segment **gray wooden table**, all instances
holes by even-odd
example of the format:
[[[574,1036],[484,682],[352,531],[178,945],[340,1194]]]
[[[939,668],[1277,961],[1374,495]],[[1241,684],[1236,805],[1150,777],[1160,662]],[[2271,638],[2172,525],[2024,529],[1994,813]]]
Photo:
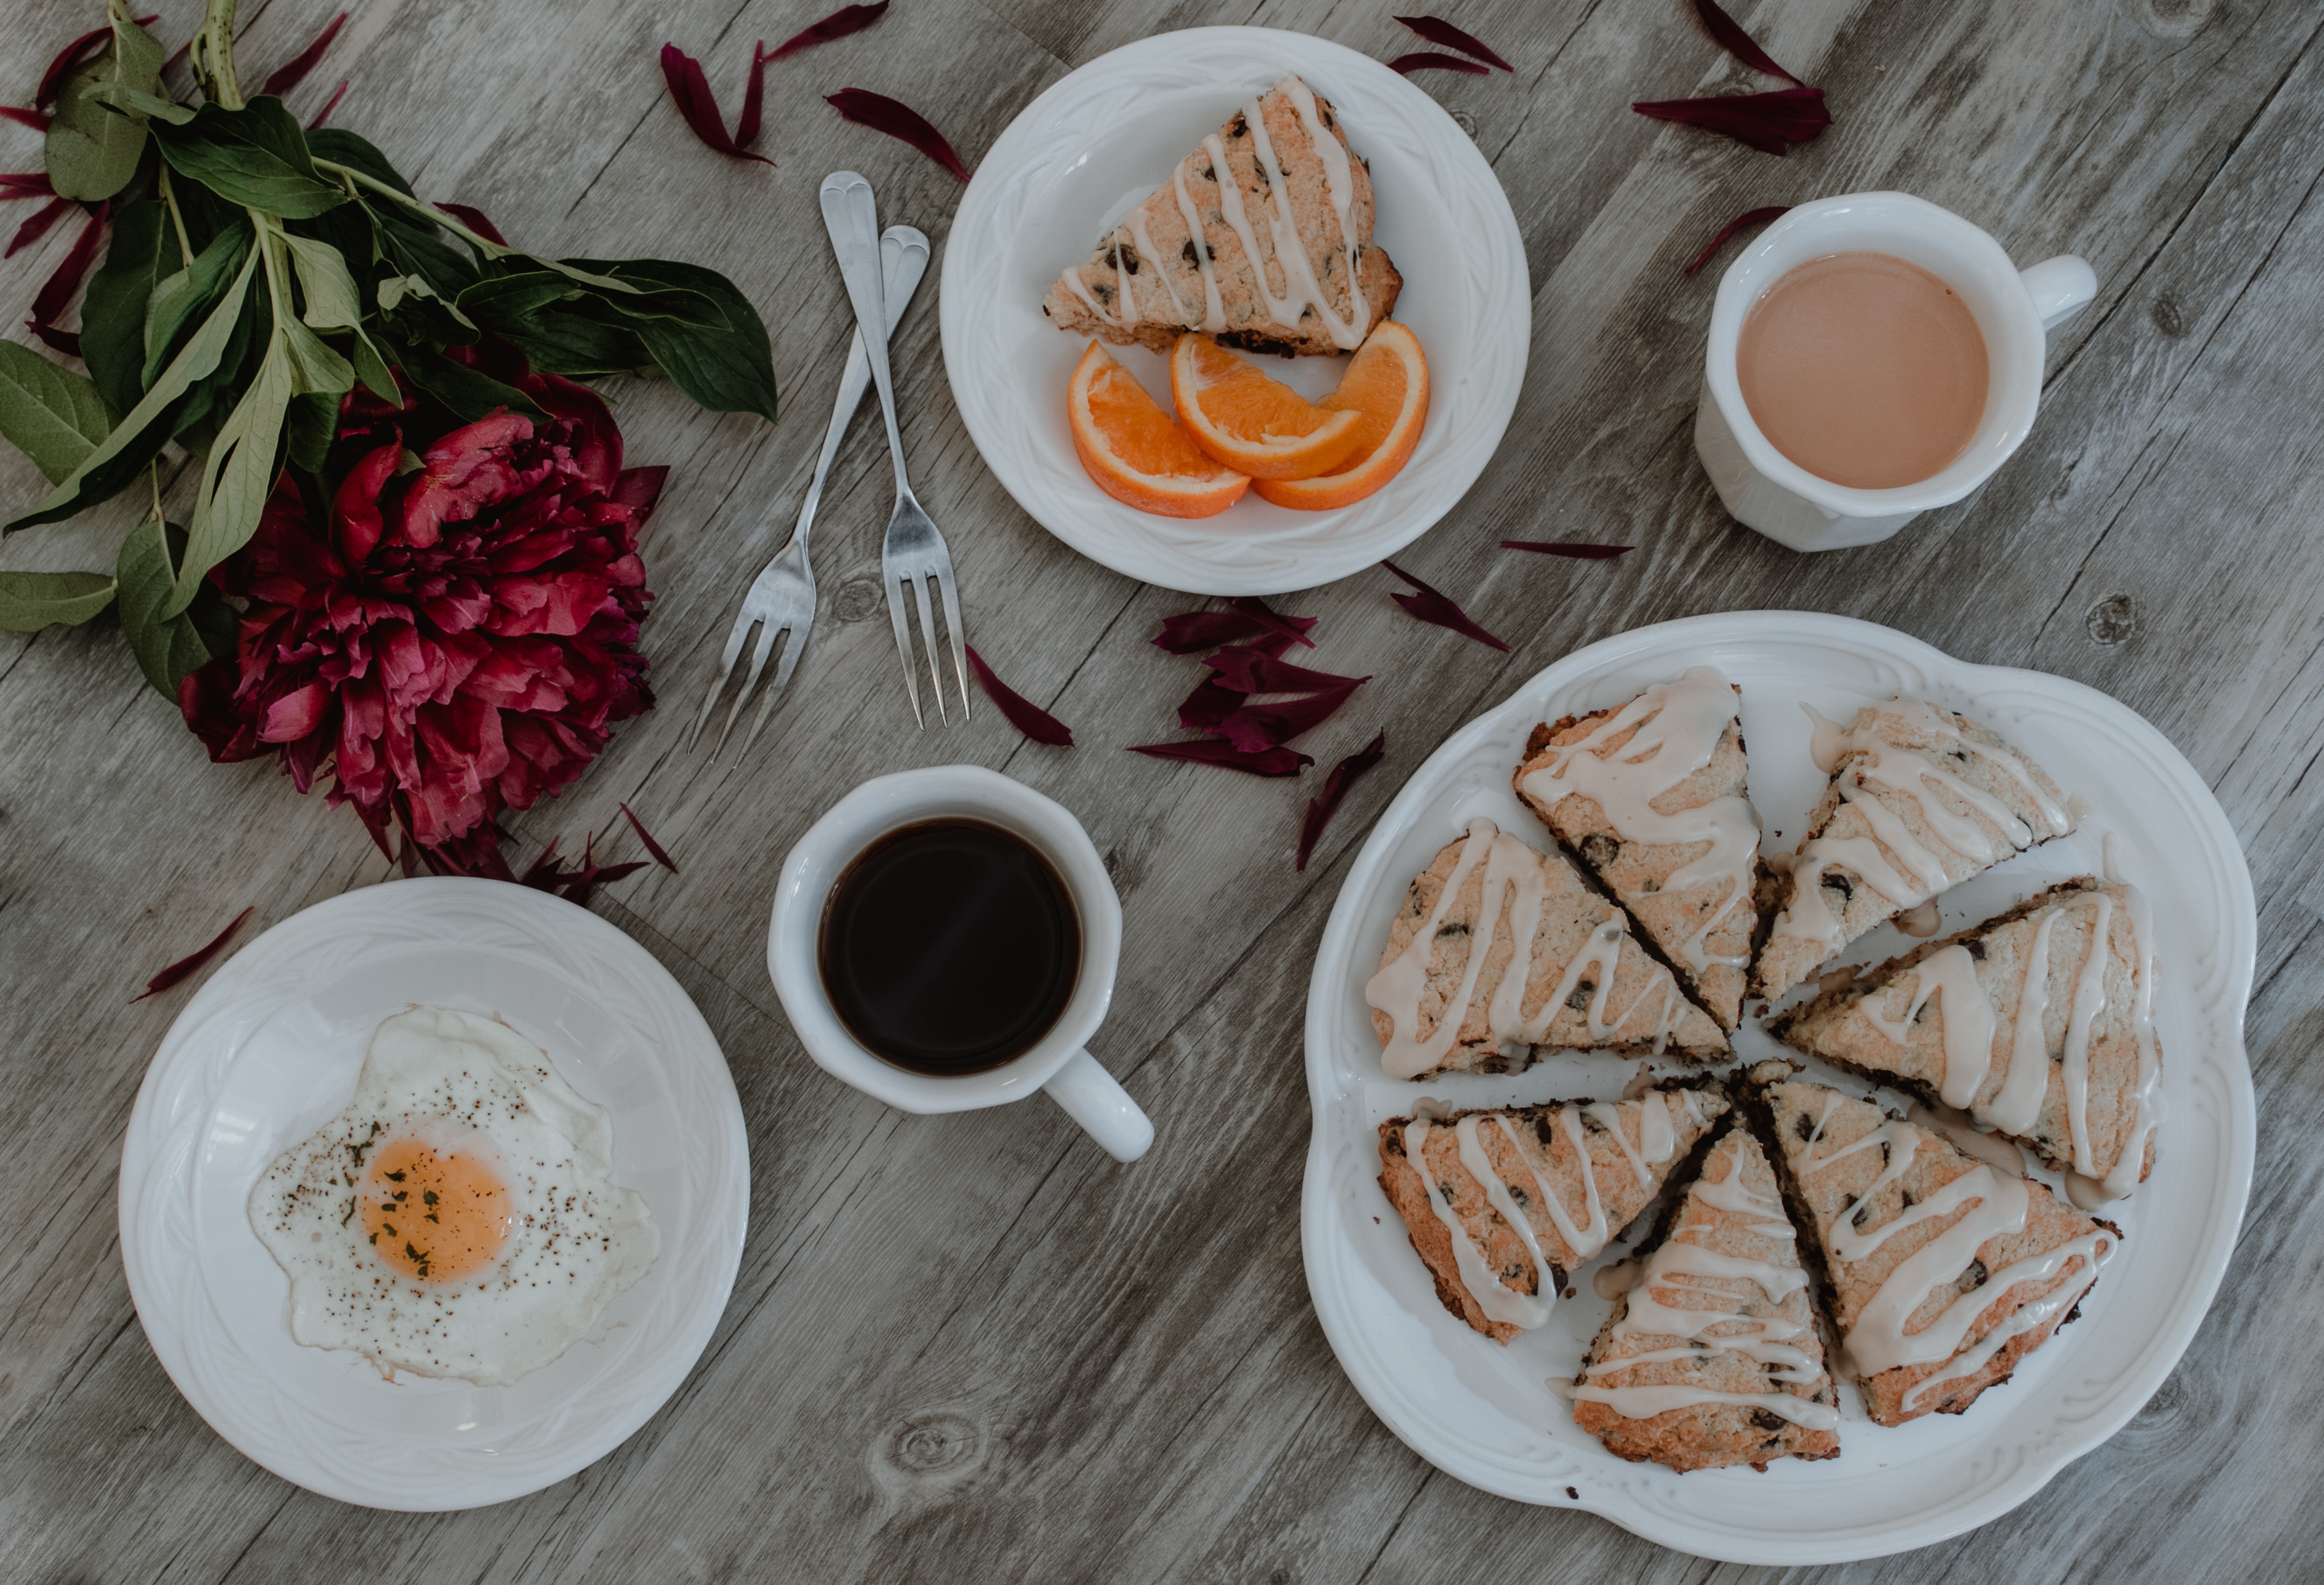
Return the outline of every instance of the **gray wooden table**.
[[[1405,560],[1517,645],[1506,657],[1405,617],[1376,570],[1289,600],[1323,622],[1319,664],[1379,677],[1306,745],[1326,765],[1385,727],[1388,760],[1352,797],[1304,877],[1290,863],[1299,806],[1311,788],[1155,764],[1121,749],[1167,735],[1193,670],[1148,647],[1158,618],[1190,603],[1083,561],[1029,521],[978,463],[945,383],[931,287],[897,337],[905,432],[923,497],[948,529],[980,650],[1080,734],[1070,752],[1028,745],[986,708],[967,729],[912,731],[873,570],[889,475],[872,427],[850,439],[820,520],[825,623],[768,737],[741,768],[678,748],[740,588],[802,492],[851,323],[814,207],[820,176],[853,165],[942,247],[959,184],[906,147],[840,122],[820,96],[849,85],[895,94],[931,115],[973,164],[1020,106],[1075,64],[1160,28],[1246,20],[1313,32],[1382,58],[1416,47],[1383,4],[901,0],[876,31],[772,69],[762,168],[721,159],[687,135],[661,90],[654,55],[667,39],[702,57],[732,114],[752,40],[787,37],[825,1],[350,0],[355,18],[291,106],[305,115],[351,77],[337,121],[372,135],[429,197],[470,202],[544,252],[663,253],[724,270],[761,305],[775,341],[785,419],[708,419],[650,384],[611,389],[633,457],[673,468],[646,547],[657,602],[644,638],[667,707],[628,725],[578,788],[517,821],[521,851],[641,812],[684,866],[619,884],[595,904],[681,979],[722,1040],[742,1094],[754,1156],[752,1231],[732,1303],[700,1366],[642,1432],[586,1472],[521,1502],[437,1518],[349,1509],[285,1485],[214,1435],[171,1388],[134,1321],[115,1244],[115,1167],[140,1074],[187,991],[127,1006],[143,979],[252,903],[263,925],[386,872],[357,824],[262,765],[213,768],[105,623],[0,641],[0,1575],[13,1580],[961,1579],[1319,1580],[1742,1578],[1577,1514],[1506,1503],[1434,1473],[1376,1421],[1333,1363],[1307,1302],[1295,1210],[1307,1131],[1299,1027],[1313,950],[1351,852],[1403,777],[1461,723],[1572,648],[1647,622],[1736,607],[1812,607],[1891,623],[1964,658],[2070,675],[2143,711],[2209,779],[2246,844],[2262,918],[2250,1043],[2262,1117],[2254,1197],[2220,1299],[2177,1372],[2135,1422],[2007,1518],[1926,1553],[1822,1572],[1849,1580],[2298,1578],[2324,1574],[2324,1151],[2313,1121],[2324,1101],[2324,55],[2315,0],[2038,0],[2024,5],[1745,0],[1735,9],[1777,58],[1827,88],[1838,124],[1786,160],[1628,115],[1628,100],[1770,87],[1725,62],[1675,0],[1462,0],[1456,17],[1512,59],[1515,77],[1419,78],[1471,127],[1510,194],[1535,282],[1532,357],[1517,415],[1487,476]],[[955,759],[1003,768],[1074,808],[1112,867],[1128,916],[1120,996],[1095,1049],[1158,1123],[1152,1156],[1119,1167],[1049,1108],[910,1119],[838,1085],[804,1058],[767,981],[761,937],[772,868],[803,826],[861,778]],[[2023,262],[2072,251],[2097,266],[2099,299],[2053,335],[2045,406],[2029,442],[1981,493],[1876,548],[1803,558],[1727,521],[1692,456],[1689,431],[1714,279],[1679,267],[1739,209],[1874,187],[1915,191],[1987,226]],[[0,97],[22,101],[51,48],[96,20],[90,0],[16,0],[0,36]],[[0,566],[108,566],[128,509],[12,540]],[[244,76],[285,60],[328,18],[333,0],[249,5]],[[69,226],[0,268],[0,309],[18,317],[68,244]],[[1636,543],[1618,564],[1581,566],[1498,550],[1501,535]],[[0,461],[0,502],[34,499],[38,478],[13,452]],[[0,124],[0,166],[37,168],[34,134]],[[192,0],[155,0],[172,45],[195,22]]]

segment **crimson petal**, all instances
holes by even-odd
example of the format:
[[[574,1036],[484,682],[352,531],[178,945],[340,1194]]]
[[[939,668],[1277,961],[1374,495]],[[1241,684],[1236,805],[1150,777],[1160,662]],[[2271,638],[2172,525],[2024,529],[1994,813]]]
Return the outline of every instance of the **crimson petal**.
[[[1189,730],[1209,733],[1245,704],[1247,694],[1224,685],[1214,677],[1205,677],[1180,705],[1178,714],[1180,724]]]
[[[1007,687],[971,646],[964,650],[971,668],[982,689],[1010,722],[1027,737],[1038,742],[1058,747],[1074,747],[1073,732],[1051,714]]]
[[[733,135],[735,144],[747,150],[755,144],[762,121],[764,70],[770,57],[764,51],[763,41],[754,41],[751,71],[743,105]]]
[[[108,25],[92,30],[75,39],[54,57],[41,78],[34,98],[34,108],[46,111],[53,105],[68,74],[95,52],[97,48],[111,39],[111,29]]]
[[[0,257],[9,257],[39,240],[68,212],[76,207],[74,199],[52,198],[21,225]],[[25,196],[9,193],[8,197]]]
[[[244,908],[231,920],[226,926],[207,944],[193,953],[168,965],[147,981],[145,990],[140,996],[131,999],[132,1003],[168,991],[201,969],[226,945],[255,910],[254,905]]]
[[[1394,593],[1390,597],[1416,619],[1448,629],[1506,652],[1510,647],[1471,619],[1460,606],[1439,591],[1388,561],[1379,564],[1419,592],[1412,594]]]
[[[30,323],[52,346],[58,344],[48,336],[79,288],[97,254],[109,212],[109,203],[100,203],[90,214],[68,254],[37,294],[32,306],[33,319]]]
[[[674,44],[664,44],[659,60],[671,97],[689,127],[706,146],[729,156],[774,165],[774,161],[739,146],[725,129],[699,62],[680,51]]]
[[[503,246],[509,245],[505,237],[481,210],[470,206],[446,201],[438,203],[435,207],[456,217],[470,228],[494,244]]]
[[[1271,747],[1254,753],[1241,751],[1219,738],[1204,738],[1186,742],[1130,746],[1129,751],[1160,759],[1233,769],[1259,776],[1277,778],[1296,776],[1304,766],[1314,763],[1312,757],[1284,747]]]
[[[1346,703],[1362,679],[1357,679],[1335,688],[1282,702],[1246,705],[1222,719],[1213,731],[1241,752],[1253,753],[1282,745],[1324,723]]]
[[[0,118],[14,122],[45,134],[52,122],[52,117],[33,108],[0,105]]]
[[[0,202],[38,198],[46,198],[57,197],[51,180],[45,170],[41,171],[0,173]]]
[[[341,11],[335,17],[307,48],[266,78],[260,90],[262,94],[281,97],[289,94],[315,67],[346,21],[348,13]]]
[[[1499,543],[1502,548],[1582,560],[1610,560],[1630,551],[1635,547],[1582,542],[1558,542],[1511,539],[1503,539]]]
[[[1788,212],[1789,206],[1766,206],[1748,210],[1726,224],[1683,272],[1690,276],[1699,272],[1729,239],[1740,231],[1768,224]]]
[[[1406,76],[1417,70],[1442,69],[1471,75],[1489,76],[1489,68],[1478,62],[1438,52],[1423,51],[1401,55],[1387,62],[1391,69]]]
[[[1444,20],[1431,16],[1397,16],[1393,19],[1428,41],[1463,52],[1507,71],[1514,69],[1508,61],[1467,32]]]
[[[1296,870],[1304,872],[1316,843],[1355,780],[1381,762],[1384,756],[1384,732],[1377,734],[1366,748],[1342,760],[1329,772],[1320,794],[1309,801],[1302,821],[1295,863]]]
[[[1713,0],[1693,0],[1697,14],[1715,41],[1730,54],[1765,74],[1779,77],[1796,85],[1802,80],[1779,65]]]
[[[1296,666],[1282,661],[1278,656],[1255,645],[1220,650],[1206,659],[1218,681],[1228,688],[1243,694],[1300,693],[1329,690],[1369,680],[1370,677],[1351,677]]]
[[[673,873],[679,873],[678,867],[626,803],[622,801],[618,806],[654,861]]]
[[[971,179],[970,171],[943,135],[920,115],[892,97],[851,87],[825,98],[846,121],[878,131],[907,143],[966,182]]]
[[[1185,654],[1222,644],[1231,644],[1273,635],[1313,648],[1314,640],[1306,636],[1318,619],[1280,614],[1255,596],[1231,599],[1225,611],[1184,613],[1165,619],[1162,634],[1152,642],[1172,654]]]
[[[343,78],[321,109],[306,124],[305,130],[311,132],[321,129],[347,91],[351,79]]]
[[[830,41],[866,29],[877,23],[889,8],[888,0],[881,0],[880,4],[846,5],[807,27],[780,44],[767,59],[779,60],[824,42]]]
[[[1763,152],[1781,156],[1788,151],[1786,145],[1812,143],[1832,121],[1822,102],[1823,90],[1819,88],[1796,88],[1766,93],[1633,103],[1633,111],[1653,118],[1686,124],[1735,139]]]

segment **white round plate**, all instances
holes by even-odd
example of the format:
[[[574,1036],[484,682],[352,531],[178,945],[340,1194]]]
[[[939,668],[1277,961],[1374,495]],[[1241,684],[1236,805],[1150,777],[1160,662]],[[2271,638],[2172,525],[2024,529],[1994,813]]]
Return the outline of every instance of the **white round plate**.
[[[2236,1240],[2254,1160],[2254,1101],[2241,1032],[2257,935],[2250,881],[2236,835],[2202,779],[2155,729],[2122,705],[2082,685],[2044,674],[1964,664],[1894,630],[1824,614],[1750,611],[1698,617],[1624,633],[1564,658],[1446,742],[1389,805],[1351,867],[1323,938],[1307,1001],[1306,1051],[1314,1125],[1302,1203],[1304,1255],[1313,1300],[1340,1363],[1375,1411],[1414,1451],[1464,1482],[1521,1501],[1589,1508],[1658,1544],[1718,1560],[1794,1566],[1868,1558],[1939,1542],[2005,1514],[2130,1420],[2179,1360],[2212,1299]],[[1547,1379],[1570,1380],[1608,1311],[1585,1266],[1545,1326],[1503,1349],[1448,1314],[1377,1180],[1377,1125],[1431,1093],[1464,1106],[1521,1103],[1617,1091],[1637,1064],[1603,1056],[1554,1058],[1517,1077],[1460,1076],[1416,1085],[1385,1079],[1362,993],[1412,877],[1477,814],[1531,837],[1545,834],[1509,788],[1528,733],[1540,721],[1619,705],[1650,685],[1707,662],[1740,686],[1753,800],[1767,830],[1766,852],[1790,851],[1825,781],[1811,762],[1805,702],[1834,718],[1900,693],[1928,697],[1978,718],[2030,753],[2089,809],[2076,834],[2034,850],[1942,896],[1943,929],[1958,930],[2059,880],[2101,868],[2103,834],[2114,834],[2120,869],[2153,899],[2160,979],[2155,998],[2167,1109],[2153,1175],[2133,1198],[2107,1209],[2126,1236],[2074,1322],[1968,1411],[1886,1429],[1865,1419],[1849,1387],[1838,1460],[1689,1473],[1618,1461],[1577,1426]],[[1887,926],[1858,944],[1847,961],[1878,961],[1907,945]],[[1747,1018],[1738,1052],[1746,1061],[1787,1052]]]
[[[345,1503],[412,1511],[466,1508],[509,1500],[565,1479],[615,1448],[657,1411],[690,1371],[724,1308],[740,1261],[749,1207],[748,1143],[733,1083],[712,1032],[677,981],[632,939],[589,911],[535,889],[488,880],[402,880],[341,894],[277,925],[237,954],[204,985],[168,1031],[143,1083],[124,1140],[118,1195],[121,1242],[132,1298],[156,1355],[193,1408],[244,1454],[288,1480]],[[415,1002],[497,1015],[545,1051],[558,1074],[613,1114],[615,1182],[643,1195],[660,1237],[657,1262],[566,1355],[503,1388],[402,1374],[391,1382],[357,1352],[300,1347],[289,1333],[289,1281],[252,1230],[244,1202],[272,1159],[337,1112],[352,1093],[376,1025]]]
[[[1392,555],[1434,525],[1471,486],[1497,448],[1516,404],[1529,346],[1531,295],[1523,243],[1503,189],[1474,143],[1427,94],[1379,61],[1319,38],[1267,28],[1211,27],[1158,34],[1110,52],[1064,77],[1019,114],[986,153],[954,216],[944,258],[940,313],[945,361],[955,402],[985,463],[1029,515],[1074,548],[1118,572],[1199,595],[1271,594],[1320,585]],[[1375,237],[1405,277],[1395,315],[1420,337],[1431,367],[1431,407],[1413,458],[1390,484],[1356,505],[1325,513],[1290,511],[1250,496],[1213,519],[1183,521],[1139,512],[1102,493],[1077,461],[1065,417],[1065,392],[1086,340],[1060,331],[1040,311],[1050,286],[1242,102],[1296,72],[1335,106],[1356,152],[1369,160],[1376,197]],[[1267,370],[1314,399],[1333,389],[1344,358],[1264,359]],[[1166,361],[1133,346],[1110,349],[1169,407]]]

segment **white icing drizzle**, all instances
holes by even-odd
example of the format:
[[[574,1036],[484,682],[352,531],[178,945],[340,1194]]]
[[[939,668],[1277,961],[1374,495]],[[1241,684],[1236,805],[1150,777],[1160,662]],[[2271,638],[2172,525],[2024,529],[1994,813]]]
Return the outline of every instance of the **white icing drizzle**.
[[[2111,1253],[2111,1240],[2103,1233],[2095,1232],[2012,1266],[1990,1279],[1975,1294],[2004,1294],[2012,1283],[2048,1279],[2062,1268],[2067,1259],[2079,1255],[2083,1263],[2079,1278],[2020,1306],[1974,1346],[1943,1368],[1916,1384],[1903,1395],[1902,1406],[1908,1412],[1917,1407],[1920,1400],[1941,1386],[1973,1376],[2015,1338],[2035,1330],[2070,1311],[2095,1281],[2100,1262]]]
[[[2152,1012],[2156,966],[2152,907],[2142,890],[2124,879],[2117,866],[2113,832],[2107,832],[2101,846],[2107,880],[2122,888],[2132,929],[2135,974],[2131,1023],[2138,1054],[2138,1074],[2133,1092],[2134,1122],[2114,1165],[2098,1186],[2108,1199],[2129,1195],[2142,1179],[2148,1145],[2163,1120],[2164,1109],[2160,1093],[2161,1055]]]
[[[1156,276],[1170,301],[1175,320],[1180,324],[1191,327],[1196,323],[1189,316],[1185,306],[1170,277],[1170,272],[1151,238],[1141,205],[1131,212],[1128,224],[1138,254],[1151,263]]]
[[[1199,328],[1213,335],[1228,328],[1204,226],[1186,185],[1184,161],[1173,178],[1178,207],[1187,226],[1204,290],[1204,312]]]
[[[1943,1036],[1944,1070],[1940,1093],[1945,1105],[1966,1110],[1988,1074],[1996,1026],[1994,1008],[1977,978],[1977,963],[1965,946],[1956,944],[1932,954],[1914,968],[1916,989],[1901,1018],[1891,1020],[1878,1009],[1876,998],[1868,998],[1861,1005],[1868,1019],[1885,1036],[1901,1046],[1908,1045],[1912,1026],[1931,999],[1939,999]]]
[[[1869,791],[1875,786],[1909,800],[1938,843],[1981,868],[2034,843],[2036,833],[2001,799],[1965,780],[1926,752],[1886,742],[1868,724],[1844,727],[1803,705],[1815,725],[1811,751],[1819,768],[1831,775],[1849,754],[1858,754],[1838,788],[1842,799],[1860,810],[1872,828],[1872,837],[1814,837],[1803,844],[1794,862],[1793,895],[1775,933],[1819,942],[1831,953],[1844,945],[1842,924],[1821,898],[1821,877],[1835,863],[1849,870],[1901,910],[1927,901],[1950,884],[1944,860],[1914,838],[1901,816]],[[1947,755],[1959,751],[2001,769],[2020,788],[2044,824],[2044,836],[2070,830],[2070,818],[2015,754],[1980,745],[1962,733],[1950,714],[1923,701],[1898,698],[1882,708],[1936,740]],[[1932,793],[1939,790],[1976,810],[2001,836],[1948,806]]]
[[[1747,799],[1732,796],[1666,816],[1653,803],[1708,764],[1736,714],[1736,695],[1722,673],[1708,666],[1691,668],[1677,682],[1652,687],[1575,742],[1552,750],[1545,763],[1523,778],[1522,791],[1545,810],[1570,795],[1590,797],[1624,841],[1664,844],[1709,843],[1709,850],[1664,881],[1665,891],[1723,880],[1729,889],[1676,953],[1698,976],[1713,964],[1745,967],[1748,954],[1711,956],[1707,938],[1749,896],[1759,834],[1757,816]],[[1635,727],[1637,733],[1618,751],[1601,752],[1608,742]]]
[[[1351,225],[1352,181],[1344,150],[1315,123],[1312,96],[1300,109],[1323,166],[1328,191],[1349,235],[1350,317],[1342,317],[1323,290],[1291,210],[1287,183],[1277,162],[1258,97],[1246,101],[1242,115],[1252,139],[1254,155],[1270,192],[1268,227],[1275,262],[1283,277],[1283,294],[1278,296],[1269,281],[1264,258],[1221,138],[1213,132],[1204,143],[1213,162],[1224,217],[1250,259],[1256,293],[1274,323],[1296,328],[1312,307],[1335,346],[1350,351],[1361,344],[1371,325],[1370,301],[1356,289]],[[1286,78],[1286,91],[1296,85],[1304,95],[1304,86]]]
[[[2092,900],[2097,910],[2068,1014],[2062,1056],[2062,1074],[2074,1170],[2085,1175],[2095,1175],[2088,1127],[2088,1048],[2093,1021],[2106,1005],[2105,973],[2109,959],[2108,940],[2113,912],[2113,898],[2103,891],[2084,893],[2078,900]]]
[[[1812,1429],[1835,1430],[1839,1415],[1832,1406],[1778,1390],[1740,1394],[1680,1383],[1604,1387],[1591,1385],[1588,1378],[1652,1363],[1702,1358],[1710,1350],[1735,1352],[1749,1357],[1773,1381],[1811,1383],[1821,1374],[1815,1359],[1794,1341],[1809,1329],[1782,1315],[1742,1314],[1743,1295],[1702,1282],[1749,1281],[1772,1305],[1806,1286],[1806,1274],[1799,1267],[1729,1255],[1709,1248],[1692,1236],[1710,1230],[1698,1223],[1680,1225],[1649,1259],[1608,1341],[1631,1337],[1676,1337],[1683,1342],[1586,1366],[1582,1384],[1564,1390],[1572,1400],[1603,1403],[1625,1418],[1637,1419],[1705,1403],[1751,1405]],[[1741,1163],[1731,1147],[1721,1147],[1729,1175],[1716,1184],[1706,1178],[1692,1191],[1695,1198],[1718,1209],[1749,1216],[1751,1233],[1791,1240],[1793,1230],[1780,1204],[1753,1194],[1741,1184]]]
[[[1451,1236],[1458,1274],[1481,1311],[1490,1320],[1530,1331],[1546,1321],[1556,1299],[1552,1262],[1543,1249],[1534,1221],[1495,1168],[1479,1131],[1486,1123],[1496,1125],[1533,1183],[1532,1200],[1545,1211],[1572,1255],[1569,1270],[1601,1252],[1612,1234],[1580,1114],[1585,1111],[1603,1124],[1638,1172],[1642,1187],[1652,1182],[1646,1164],[1666,1163],[1676,1151],[1677,1137],[1666,1094],[1655,1091],[1637,1102],[1641,1139],[1635,1149],[1624,1133],[1618,1108],[1610,1103],[1556,1107],[1555,1115],[1573,1153],[1583,1192],[1585,1220],[1577,1224],[1570,1211],[1526,1156],[1514,1127],[1504,1113],[1470,1113],[1453,1125],[1460,1161],[1482,1188],[1491,1207],[1519,1237],[1533,1262],[1538,1293],[1527,1294],[1505,1286],[1443,1194],[1423,1155],[1432,1125],[1425,1118],[1407,1122],[1403,1132],[1406,1158],[1424,1184],[1432,1210]],[[1697,1124],[1702,1120],[1689,1094],[1683,1107]]]
[[[1380,969],[1365,986],[1365,1001],[1391,1018],[1391,1034],[1382,1052],[1382,1067],[1393,1078],[1412,1079],[1442,1066],[1458,1037],[1507,908],[1514,953],[1488,1007],[1489,1031],[1499,1048],[1539,1045],[1587,970],[1596,973],[1585,1010],[1585,1025],[1592,1041],[1607,1042],[1643,1008],[1646,994],[1609,1020],[1607,1009],[1626,934],[1619,914],[1597,926],[1532,1017],[1525,1016],[1523,1004],[1548,884],[1544,856],[1481,816],[1471,822],[1458,858],[1429,915],[1415,931],[1405,951]],[[1419,1039],[1420,1005],[1439,928],[1471,873],[1481,862],[1484,871],[1478,915],[1470,931],[1462,976],[1427,1040]],[[1677,1020],[1675,987],[1671,987],[1658,1018],[1657,1050]]]
[[[1130,278],[1121,268],[1120,228],[1108,238],[1111,244],[1117,310],[1110,314],[1102,305],[1082,278],[1082,266],[1076,265],[1065,272],[1063,278],[1094,316],[1102,322],[1127,327],[1136,317],[1134,298],[1130,286]]]

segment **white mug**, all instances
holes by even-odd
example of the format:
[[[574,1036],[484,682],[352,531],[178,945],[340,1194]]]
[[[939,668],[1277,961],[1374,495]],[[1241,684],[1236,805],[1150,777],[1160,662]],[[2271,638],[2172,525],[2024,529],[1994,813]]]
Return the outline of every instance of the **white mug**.
[[[1992,236],[1951,212],[1905,193],[1875,192],[1824,198],[1794,207],[1756,237],[1725,272],[1719,290],[1709,330],[1706,373],[1695,422],[1695,447],[1724,504],[1735,519],[1792,548],[1811,552],[1885,540],[1922,511],[1956,502],[1983,484],[2019,446],[2032,425],[2042,385],[2046,329],[2093,299],[2097,282],[2090,266],[2078,256],[2060,255],[2020,272]],[[1836,252],[1877,251],[1904,259],[1940,277],[1957,292],[1976,320],[1988,353],[1989,383],[1984,415],[1969,446],[1948,467],[1917,484],[1889,489],[1853,488],[1818,477],[1778,452],[1753,420],[1741,393],[1735,355],[1744,319],[1763,291],[1796,265]]]
[[[811,1057],[828,1073],[902,1110],[930,1115],[993,1106],[1045,1092],[1118,1161],[1134,1162],[1153,1142],[1153,1124],[1127,1092],[1084,1047],[1107,1015],[1122,935],[1120,902],[1100,855],[1074,816],[1054,800],[982,766],[954,765],[900,772],[866,781],[847,794],[801,837],[782,865],[771,911],[768,965],[785,1010]],[[879,837],[902,825],[949,816],[982,820],[1017,833],[1046,856],[1067,886],[1080,923],[1081,957],[1074,990],[1056,1022],[1028,1052],[990,1071],[954,1076],[926,1075],[891,1064],[863,1047],[840,1021],[823,984],[818,962],[818,939],[826,899],[847,866]]]

